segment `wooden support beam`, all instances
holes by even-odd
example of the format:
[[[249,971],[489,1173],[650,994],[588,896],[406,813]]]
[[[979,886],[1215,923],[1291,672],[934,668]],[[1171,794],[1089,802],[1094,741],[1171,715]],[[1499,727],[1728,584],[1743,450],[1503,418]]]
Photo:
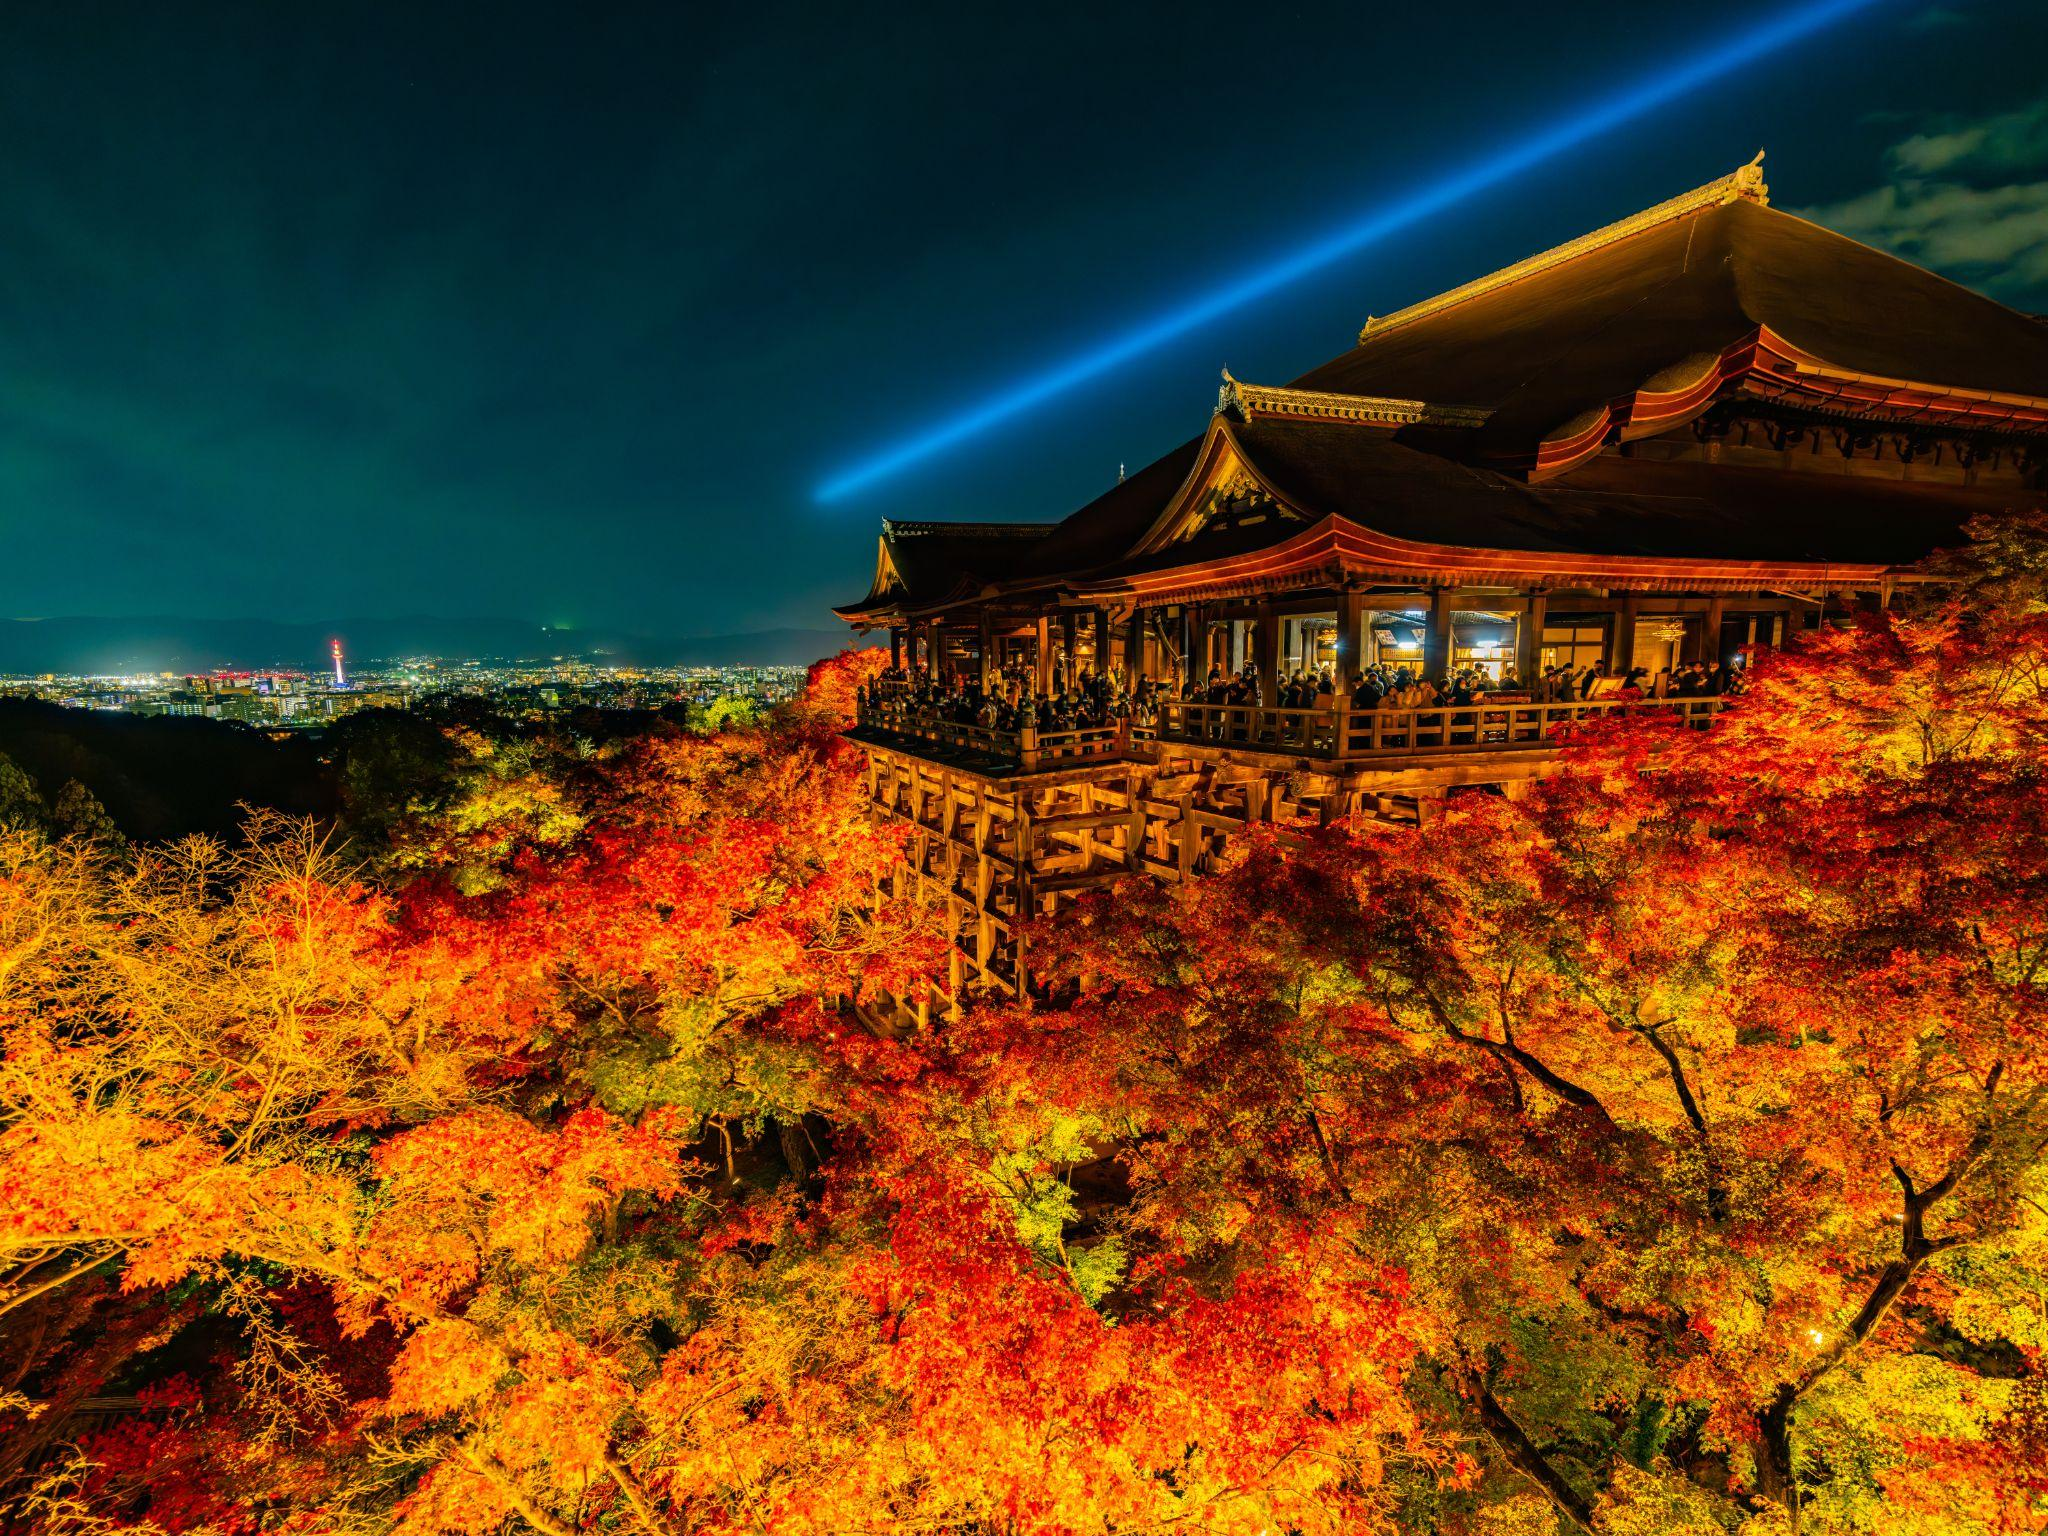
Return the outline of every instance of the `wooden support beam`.
[[[1035,887],[1041,895],[1061,895],[1102,888],[1121,878],[1124,872],[1120,870],[1088,871],[1042,878]]]
[[[1261,704],[1267,708],[1277,708],[1279,699],[1280,628],[1278,616],[1273,603],[1267,602],[1259,605],[1257,621],[1258,677]]]
[[[1271,796],[1269,792],[1275,788],[1275,782],[1265,776],[1245,781],[1246,821],[1257,822],[1271,820]]]
[[[1449,674],[1452,656],[1452,637],[1453,593],[1448,587],[1432,588],[1424,637],[1423,673],[1426,678],[1434,680]]]
[[[947,901],[948,923],[948,992],[956,1000],[961,996],[964,978],[962,967],[963,957],[958,947],[957,936],[964,920],[964,904],[956,897],[949,896]]]
[[[1517,668],[1524,687],[1533,687],[1541,670],[1542,638],[1547,616],[1548,594],[1538,589],[1529,596],[1525,610],[1519,619],[1517,657]]]
[[[1124,862],[1127,872],[1136,873],[1144,856],[1146,825],[1146,818],[1135,775],[1125,779],[1126,825],[1124,841]]]
[[[1363,668],[1363,627],[1364,611],[1362,595],[1354,588],[1347,587],[1339,595],[1337,609],[1335,676],[1333,680],[1337,708],[1348,707],[1352,693],[1352,680]]]
[[[1636,625],[1640,599],[1634,593],[1625,596],[1615,622],[1608,670],[1611,675],[1622,676],[1632,666],[1635,647]]]
[[[1035,915],[1035,886],[1036,836],[1033,826],[1033,813],[1027,796],[1019,795],[1013,822],[1015,841],[1015,916],[1021,921]],[[1020,932],[1014,939],[1014,978],[1017,994],[1021,999],[1026,993],[1028,982],[1026,943]]]
[[[1040,816],[1033,824],[1043,832],[1062,832],[1083,831],[1120,824],[1127,819],[1127,811],[1121,808],[1110,810],[1091,810]]]
[[[1706,612],[1701,618],[1698,636],[1691,649],[1693,653],[1688,659],[1711,667],[1718,665],[1721,658],[1721,636],[1725,612],[1725,599],[1717,596],[1710,600]]]

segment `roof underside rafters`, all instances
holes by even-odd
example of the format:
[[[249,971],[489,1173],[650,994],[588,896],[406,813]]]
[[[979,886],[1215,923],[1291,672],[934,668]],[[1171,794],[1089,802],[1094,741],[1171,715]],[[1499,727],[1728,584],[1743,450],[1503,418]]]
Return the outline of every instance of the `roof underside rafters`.
[[[1720,400],[1734,394],[1888,423],[1964,432],[2025,433],[2048,432],[2048,399],[2001,392],[1957,388],[1849,372],[1803,352],[1765,325],[1716,356],[1695,360],[1625,397],[1591,408],[1538,445],[1528,477],[1536,482],[1568,473],[1612,443],[1637,441],[1664,433],[1698,418]]]

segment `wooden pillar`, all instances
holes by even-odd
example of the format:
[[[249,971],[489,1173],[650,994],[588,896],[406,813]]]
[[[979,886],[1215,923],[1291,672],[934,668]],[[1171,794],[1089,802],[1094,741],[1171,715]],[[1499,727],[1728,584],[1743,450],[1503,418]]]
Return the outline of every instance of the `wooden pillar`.
[[[1363,600],[1357,589],[1347,588],[1340,592],[1337,607],[1336,646],[1336,674],[1333,684],[1340,705],[1348,704],[1352,689],[1352,678],[1363,669]]]
[[[1547,617],[1547,593],[1538,589],[1528,597],[1520,622],[1518,641],[1517,670],[1524,687],[1533,687],[1541,671],[1542,639]]]
[[[978,619],[980,658],[979,672],[981,685],[985,693],[993,691],[996,685],[996,672],[994,654],[994,626],[992,610],[985,605],[979,612]]]
[[[1014,977],[1017,999],[1020,1003],[1025,1001],[1028,987],[1028,961],[1025,941],[1019,923],[1035,914],[1035,833],[1032,823],[1030,796],[1021,793],[1017,798],[1013,823],[1013,834],[1015,841],[1013,940]]]
[[[901,627],[891,625],[889,632],[890,636],[891,664],[892,670],[901,671],[902,664],[903,631]]]
[[[1184,663],[1187,676],[1199,687],[1206,682],[1208,667],[1206,652],[1206,608],[1199,603],[1184,606],[1185,634]]]
[[[1710,598],[1701,621],[1701,631],[1696,644],[1693,648],[1694,654],[1687,659],[1712,667],[1718,665],[1721,658],[1721,636],[1725,613],[1725,597],[1716,595]]]
[[[1425,631],[1422,667],[1424,677],[1433,680],[1445,676],[1450,670],[1452,651],[1452,626],[1453,600],[1451,590],[1445,587],[1432,588]]]
[[[1065,680],[1070,687],[1077,676],[1078,614],[1073,610],[1066,610],[1061,613],[1061,622]]]
[[[1608,668],[1609,674],[1618,677],[1624,675],[1633,664],[1636,626],[1640,599],[1636,594],[1630,593],[1624,596],[1620,610],[1617,614]]]
[[[1134,605],[1127,620],[1121,662],[1126,690],[1132,688],[1139,676],[1151,676],[1151,669],[1147,666],[1145,657],[1146,623],[1144,610]]]
[[[1050,693],[1052,676],[1051,621],[1048,615],[1041,614],[1037,621],[1035,668],[1035,690],[1040,696]]]
[[[1277,708],[1279,695],[1278,677],[1280,622],[1273,603],[1269,601],[1259,605],[1257,618],[1259,682],[1261,704],[1267,708]]]
[[[1089,609],[1094,656],[1092,669],[1098,678],[1105,676],[1109,668],[1108,626],[1106,613],[1100,606]]]

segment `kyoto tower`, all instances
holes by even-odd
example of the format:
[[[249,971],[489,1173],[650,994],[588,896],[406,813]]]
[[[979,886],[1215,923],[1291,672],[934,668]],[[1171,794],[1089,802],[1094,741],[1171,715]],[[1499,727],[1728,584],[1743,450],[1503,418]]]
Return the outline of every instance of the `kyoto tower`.
[[[331,642],[331,652],[333,664],[333,685],[338,690],[344,689],[346,685],[343,665],[342,648],[338,637]]]

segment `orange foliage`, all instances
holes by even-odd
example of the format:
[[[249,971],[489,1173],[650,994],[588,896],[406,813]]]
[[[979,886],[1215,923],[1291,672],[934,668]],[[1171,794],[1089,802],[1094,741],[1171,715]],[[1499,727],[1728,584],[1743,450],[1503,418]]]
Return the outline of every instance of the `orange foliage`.
[[[900,846],[865,817],[857,761],[834,733],[879,652],[821,662],[806,703],[705,735],[665,728],[587,751],[452,741],[453,791],[390,816],[368,872],[307,828],[260,818],[246,846],[134,851],[13,836],[0,843],[0,1320],[9,1329],[0,1496],[17,1525],[180,1530],[905,1533],[1702,1531],[2040,1529],[2048,1082],[2040,985],[2048,963],[2048,635],[2030,609],[1994,621],[1957,612],[1833,633],[1763,669],[1744,703],[1707,734],[1639,722],[1587,734],[1529,799],[1462,798],[1426,833],[1337,827],[1298,846],[1251,835],[1230,868],[1191,888],[1130,881],[1032,932],[1047,991],[903,1038],[876,1034],[844,1003],[929,973],[943,957],[927,920],[877,895]],[[57,1435],[91,1398],[161,1384],[114,1422]]]

